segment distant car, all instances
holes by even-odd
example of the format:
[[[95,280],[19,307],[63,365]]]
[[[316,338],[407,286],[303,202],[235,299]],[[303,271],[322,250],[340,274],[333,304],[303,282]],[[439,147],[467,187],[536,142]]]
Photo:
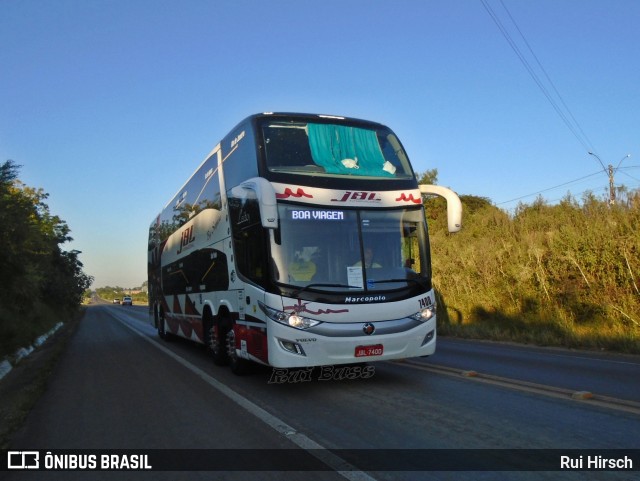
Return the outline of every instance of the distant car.
[[[114,300],[113,298],[113,304],[120,304],[120,300],[119,298],[115,298]]]
[[[132,298],[128,296],[124,296],[122,301],[122,305],[125,305],[132,306]]]

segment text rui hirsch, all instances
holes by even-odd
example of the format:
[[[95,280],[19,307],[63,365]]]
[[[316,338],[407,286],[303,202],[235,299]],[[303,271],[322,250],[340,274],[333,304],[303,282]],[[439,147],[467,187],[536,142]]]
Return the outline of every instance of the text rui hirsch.
[[[581,455],[577,457],[565,456],[564,455],[560,457],[560,469],[566,469],[589,470],[633,470],[633,459],[627,456],[616,458],[608,458],[598,455],[591,455],[585,456]]]

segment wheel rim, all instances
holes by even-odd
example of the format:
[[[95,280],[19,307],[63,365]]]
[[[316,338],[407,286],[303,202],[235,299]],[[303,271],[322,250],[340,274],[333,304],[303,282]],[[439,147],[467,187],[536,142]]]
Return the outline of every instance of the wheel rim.
[[[222,344],[219,339],[215,326],[211,326],[209,330],[209,334],[208,338],[209,344],[209,348],[214,355],[215,356],[220,356],[222,349]]]
[[[232,327],[228,332],[226,337],[227,341],[227,352],[230,359],[232,363],[237,362],[237,357],[235,345],[235,333]]]
[[[161,337],[165,335],[166,331],[165,330],[165,320],[163,315],[161,313],[158,319],[158,332]]]

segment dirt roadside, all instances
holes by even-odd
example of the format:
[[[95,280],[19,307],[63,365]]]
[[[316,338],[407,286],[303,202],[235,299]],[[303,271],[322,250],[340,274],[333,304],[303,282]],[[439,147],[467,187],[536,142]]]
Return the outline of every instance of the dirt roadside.
[[[69,340],[75,332],[84,315],[85,310],[83,308],[73,320],[67,322],[29,356],[24,359],[0,380],[0,449],[8,449],[11,437],[16,430],[20,427],[35,404],[47,388],[48,379],[65,349]]]

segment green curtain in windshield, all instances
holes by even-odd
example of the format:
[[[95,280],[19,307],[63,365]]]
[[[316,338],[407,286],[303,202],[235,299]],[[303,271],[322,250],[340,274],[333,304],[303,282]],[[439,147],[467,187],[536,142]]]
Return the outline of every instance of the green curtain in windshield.
[[[393,175],[383,169],[385,159],[379,145],[375,131],[346,126],[308,123],[309,144],[314,162],[324,168],[327,173],[389,177]]]

